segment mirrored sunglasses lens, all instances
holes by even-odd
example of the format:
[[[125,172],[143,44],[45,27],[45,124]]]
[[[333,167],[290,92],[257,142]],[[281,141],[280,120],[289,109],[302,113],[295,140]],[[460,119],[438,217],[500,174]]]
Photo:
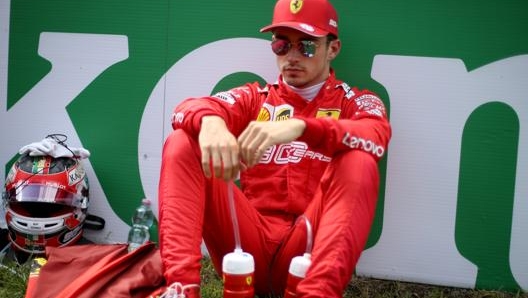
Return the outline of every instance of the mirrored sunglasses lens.
[[[286,55],[289,50],[291,46],[291,43],[288,41],[280,39],[276,39],[278,40],[274,40],[271,44],[272,51],[277,55],[282,56],[282,55]]]
[[[302,54],[306,57],[312,58],[315,54],[316,46],[315,42],[314,42],[310,40],[302,40],[299,44],[299,49]]]

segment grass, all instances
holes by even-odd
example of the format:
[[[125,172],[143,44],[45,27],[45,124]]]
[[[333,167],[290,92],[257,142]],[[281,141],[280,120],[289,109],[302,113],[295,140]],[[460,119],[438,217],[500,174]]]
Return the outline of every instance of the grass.
[[[528,293],[513,293],[507,292],[464,289],[402,282],[382,280],[360,277],[355,277],[348,286],[343,297],[348,298],[458,298],[462,297],[473,298],[528,298]],[[6,258],[0,265],[0,297],[17,298],[24,298],[26,285],[30,268],[29,263],[19,264]],[[218,275],[214,270],[211,262],[207,259],[203,259],[202,264],[202,287],[201,289],[203,298],[222,298],[222,281]]]
[[[528,298],[528,293],[517,293],[454,288],[412,283],[375,279],[355,276],[347,288],[343,297],[348,298],[462,298]],[[202,298],[222,298],[222,285],[221,280],[217,273],[215,272],[211,262],[205,258],[202,263]]]
[[[0,265],[0,297],[4,297],[8,298],[17,297],[23,298],[25,294],[25,291],[29,273],[29,264],[20,265],[17,263],[6,258]]]

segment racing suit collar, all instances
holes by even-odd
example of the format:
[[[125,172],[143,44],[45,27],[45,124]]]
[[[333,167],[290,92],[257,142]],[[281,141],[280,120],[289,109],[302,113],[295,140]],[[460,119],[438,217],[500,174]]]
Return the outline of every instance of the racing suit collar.
[[[334,70],[331,67],[329,75],[325,82],[321,87],[317,95],[311,101],[307,101],[289,87],[284,81],[281,74],[278,79],[273,85],[278,85],[280,94],[284,98],[288,98],[288,99],[300,104],[305,105],[311,102],[320,101],[321,95],[325,93],[324,89],[325,90],[329,88],[329,87],[333,89],[336,84],[336,79]]]

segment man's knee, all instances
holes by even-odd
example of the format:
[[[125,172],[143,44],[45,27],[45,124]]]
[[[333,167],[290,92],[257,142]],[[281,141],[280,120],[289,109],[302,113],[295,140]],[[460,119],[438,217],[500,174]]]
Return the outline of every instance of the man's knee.
[[[376,160],[369,154],[365,152],[357,150],[351,150],[341,154],[333,159],[331,163],[332,166],[338,175],[343,175],[350,176],[351,174],[366,173],[373,174],[377,175],[378,171],[378,165]]]
[[[181,129],[177,129],[170,133],[165,141],[163,149],[163,158],[177,158],[181,156],[184,156],[190,153],[194,154],[198,145],[196,141],[187,133]]]

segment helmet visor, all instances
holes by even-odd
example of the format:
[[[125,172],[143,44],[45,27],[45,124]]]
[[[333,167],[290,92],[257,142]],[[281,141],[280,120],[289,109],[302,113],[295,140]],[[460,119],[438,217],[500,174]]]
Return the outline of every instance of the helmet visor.
[[[58,187],[49,185],[34,184],[20,185],[11,189],[6,194],[8,203],[23,202],[29,202],[52,203],[81,208],[86,208],[86,205],[84,197],[78,194],[72,193]]]

